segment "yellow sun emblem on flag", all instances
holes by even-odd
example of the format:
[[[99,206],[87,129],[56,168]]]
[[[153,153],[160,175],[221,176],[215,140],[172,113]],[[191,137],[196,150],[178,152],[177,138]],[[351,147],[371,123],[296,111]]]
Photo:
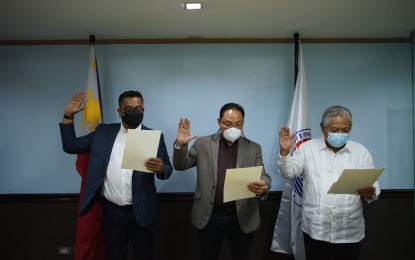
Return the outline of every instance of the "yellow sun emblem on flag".
[[[83,119],[84,119],[81,125],[82,128],[84,129],[88,128],[90,132],[94,131],[96,127],[100,122],[101,124],[101,110],[99,101],[98,97],[95,97],[94,94],[93,90],[89,88],[85,94],[86,98],[85,99],[84,105],[85,109],[83,111]]]

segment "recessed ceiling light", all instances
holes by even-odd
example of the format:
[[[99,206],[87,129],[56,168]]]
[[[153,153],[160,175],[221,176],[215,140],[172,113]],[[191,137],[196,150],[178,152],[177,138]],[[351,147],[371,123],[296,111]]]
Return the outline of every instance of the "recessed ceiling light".
[[[184,3],[184,8],[187,10],[200,10],[202,9],[202,5],[201,1],[200,3],[192,2],[194,3]]]

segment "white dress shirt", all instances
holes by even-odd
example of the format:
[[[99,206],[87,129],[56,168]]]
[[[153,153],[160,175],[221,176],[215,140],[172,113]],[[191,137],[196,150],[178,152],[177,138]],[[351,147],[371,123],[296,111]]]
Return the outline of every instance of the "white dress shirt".
[[[334,243],[352,243],[361,241],[364,237],[365,227],[361,199],[359,195],[327,194],[327,193],[332,184],[339,178],[344,169],[351,169],[374,168],[374,163],[370,152],[362,145],[356,142],[349,140],[344,148],[335,153],[326,146],[324,137],[310,140],[302,144],[292,155],[284,156],[279,155],[278,160],[279,171],[282,176],[291,178],[295,176],[303,176],[303,197],[302,220],[302,230],[314,239]],[[373,200],[377,198],[380,193],[380,189],[377,182],[373,185],[376,189],[376,196]]]
[[[121,166],[127,135],[127,129],[124,128],[122,124],[120,130],[118,133],[113,146],[106,174],[101,192],[104,197],[111,202],[119,206],[132,205],[132,178],[133,170],[127,169],[122,169]],[[135,129],[128,129],[131,131],[141,130],[141,124]]]

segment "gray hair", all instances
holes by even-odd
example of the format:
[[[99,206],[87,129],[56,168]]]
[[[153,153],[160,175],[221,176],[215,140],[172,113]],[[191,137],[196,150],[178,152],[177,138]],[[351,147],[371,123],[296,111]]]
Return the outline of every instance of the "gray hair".
[[[337,105],[336,106],[332,106],[326,109],[322,116],[321,123],[320,123],[323,127],[327,127],[329,125],[332,118],[338,116],[344,117],[348,118],[350,122],[350,126],[352,126],[352,115],[349,109],[345,107]]]

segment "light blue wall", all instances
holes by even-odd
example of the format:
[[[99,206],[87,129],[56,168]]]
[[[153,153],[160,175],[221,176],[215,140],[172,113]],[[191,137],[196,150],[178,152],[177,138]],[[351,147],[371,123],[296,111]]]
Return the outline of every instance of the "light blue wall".
[[[134,89],[143,92],[146,110],[143,124],[163,131],[170,156],[173,150],[172,146],[176,133],[178,120],[183,116],[191,119],[193,134],[208,135],[218,130],[217,120],[220,107],[226,102],[237,102],[244,106],[246,113],[244,129],[246,136],[262,145],[265,168],[273,179],[273,190],[282,190],[282,181],[274,161],[278,153],[277,130],[287,122],[293,91],[293,44],[214,44],[174,45],[97,45],[96,50],[101,84],[104,120],[108,122],[119,122],[116,112],[118,95],[125,90]],[[69,46],[0,46],[0,114],[2,121],[0,144],[0,194],[19,193],[75,193],[79,191],[80,179],[74,168],[75,156],[62,152],[58,124],[61,120],[64,106],[74,93],[85,89],[89,50],[87,45]],[[319,122],[323,110],[334,103],[344,105],[351,108],[354,118],[351,138],[364,144],[372,153],[377,167],[387,167],[380,180],[381,187],[387,189],[410,189],[414,188],[413,159],[413,136],[411,44],[302,44],[309,95],[309,102],[313,137],[320,136]],[[171,179],[157,182],[159,192],[190,192],[195,190],[195,169],[184,172],[174,172]]]

